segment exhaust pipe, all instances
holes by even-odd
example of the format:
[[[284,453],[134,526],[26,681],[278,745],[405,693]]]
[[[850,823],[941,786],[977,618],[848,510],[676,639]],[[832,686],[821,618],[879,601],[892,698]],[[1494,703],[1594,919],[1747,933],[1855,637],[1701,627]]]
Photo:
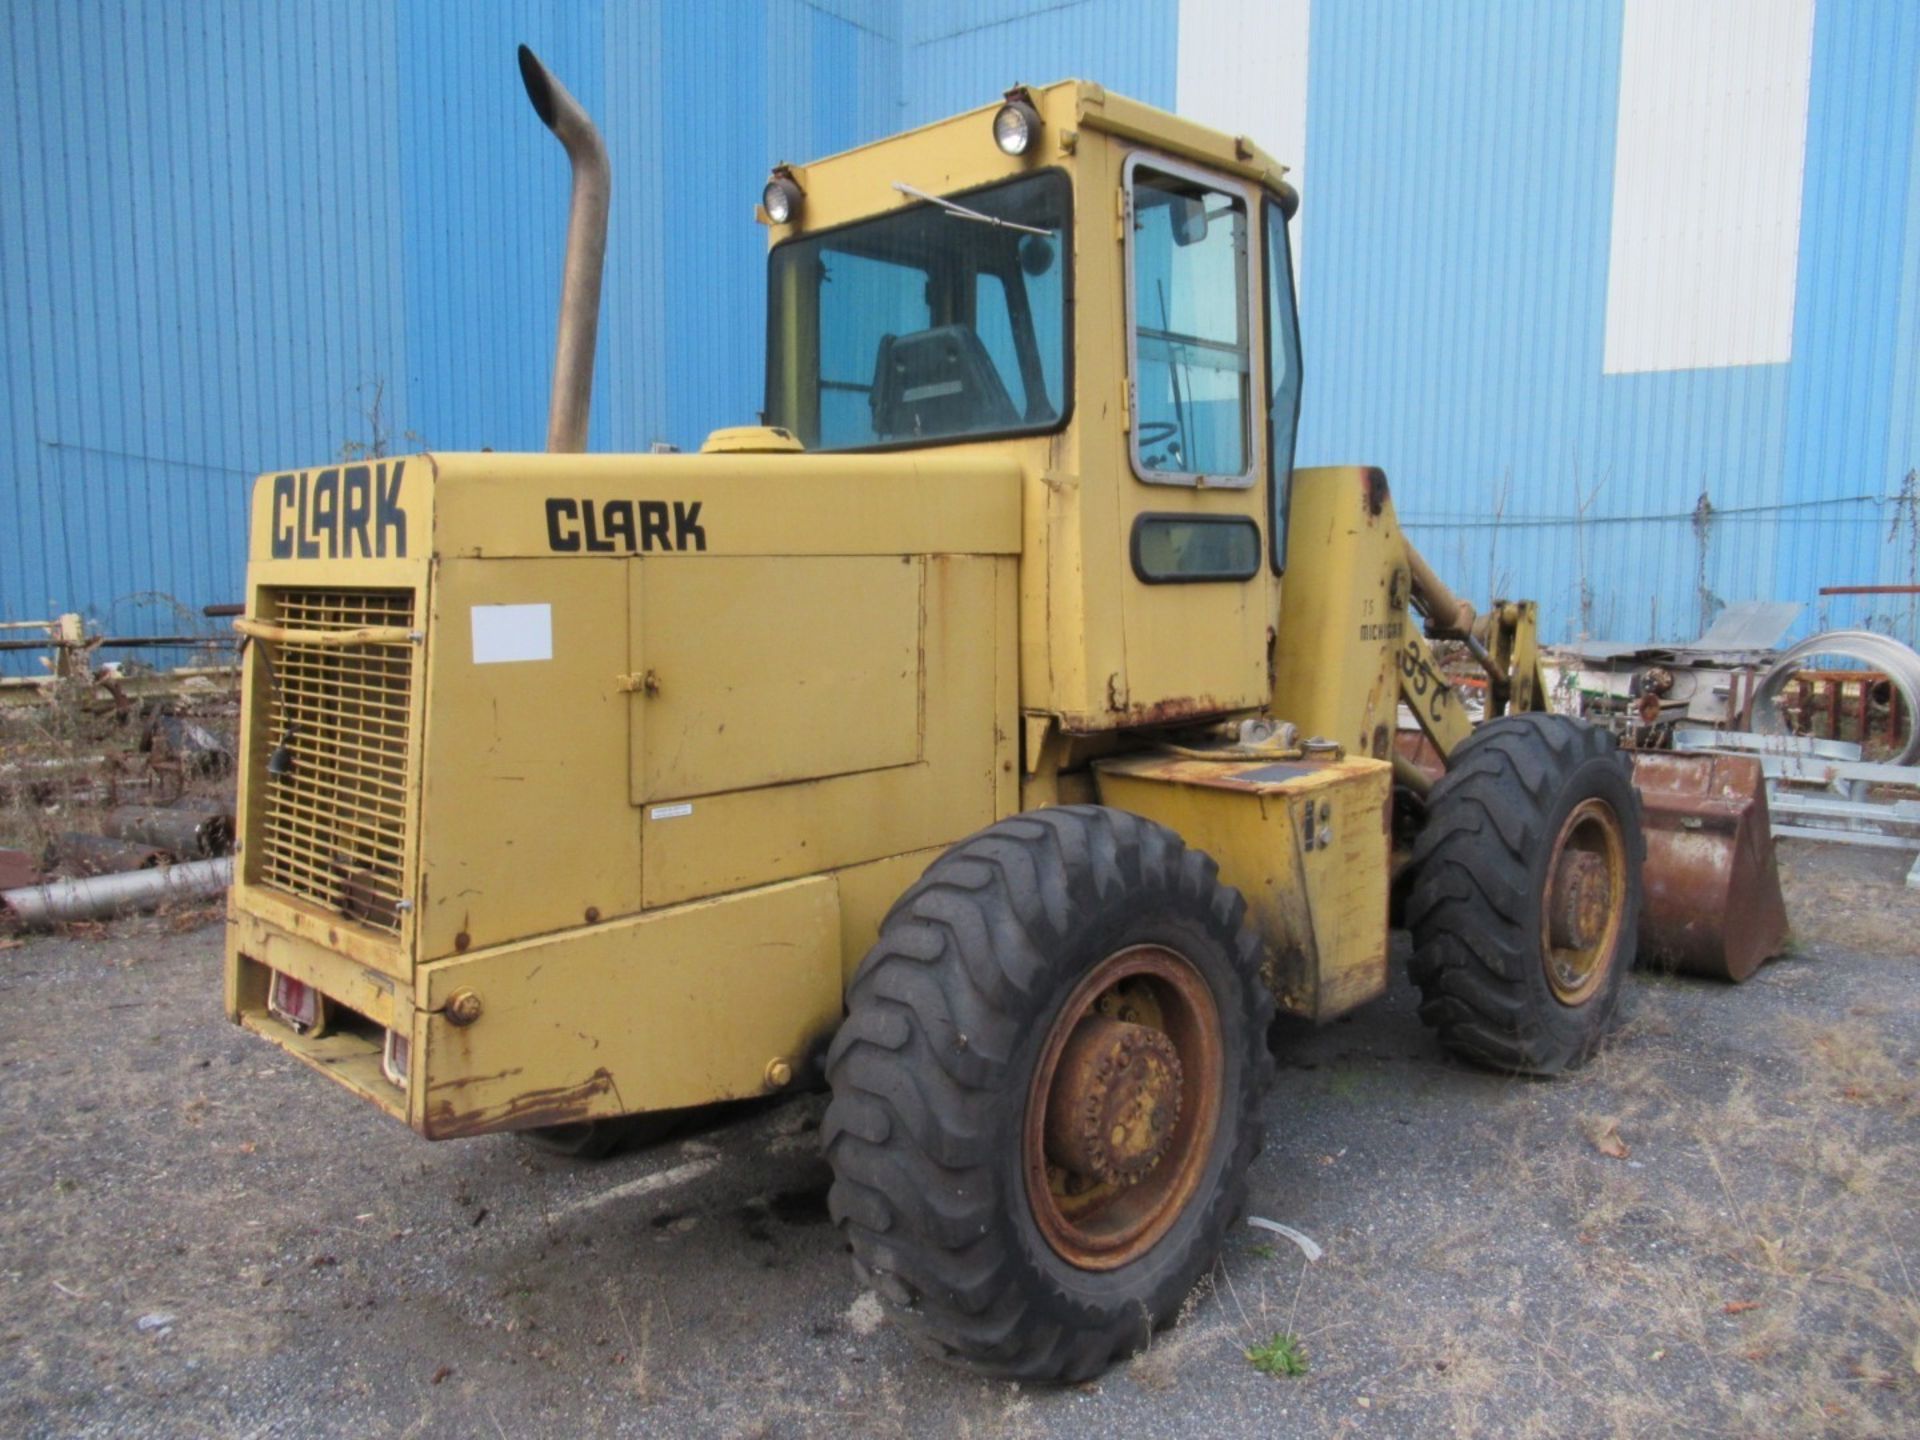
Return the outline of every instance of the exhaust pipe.
[[[586,448],[610,192],[610,167],[600,133],[582,107],[524,44],[518,48],[518,63],[528,96],[540,119],[564,145],[572,165],[572,188],[549,413],[547,448],[550,452],[583,452]]]

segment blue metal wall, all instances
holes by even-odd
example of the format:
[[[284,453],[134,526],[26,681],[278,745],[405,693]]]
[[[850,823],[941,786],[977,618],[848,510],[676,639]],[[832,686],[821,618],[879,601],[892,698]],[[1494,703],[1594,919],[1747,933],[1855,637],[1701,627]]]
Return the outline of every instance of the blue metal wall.
[[[541,441],[567,182],[564,160],[521,96],[512,47],[530,42],[602,122],[617,173],[592,444],[630,450],[751,418],[760,403],[763,237],[748,215],[769,163],[824,154],[990,99],[1008,84],[1078,74],[1162,106],[1175,106],[1180,0],[656,0],[547,0],[150,4],[13,0],[0,25],[0,619],[84,609],[115,630],[175,628],[156,592],[192,607],[240,596],[246,478],[373,441],[375,396],[387,444],[534,449]],[[1601,362],[1622,18],[1620,0],[1318,0],[1312,10],[1301,280],[1308,371],[1300,460],[1382,463],[1423,546],[1469,590],[1537,594],[1553,635],[1687,635],[1716,598],[1811,598],[1818,584],[1911,580],[1913,510],[1888,501],[1920,457],[1920,13],[1904,0],[1820,0],[1816,17],[1792,361],[1735,368],[1605,376]],[[1906,610],[1840,602],[1835,623]]]
[[[1704,601],[1779,598],[1813,601],[1821,584],[1909,582],[1911,522],[1890,542],[1903,477],[1920,462],[1920,110],[1920,9],[1902,0],[1822,0],[1816,11],[1792,362],[1616,376],[1601,373],[1622,10],[1609,0],[1541,7],[1527,0],[1466,5],[1322,3],[1313,8],[1302,304],[1308,362],[1301,463],[1369,458],[1393,475],[1402,515],[1436,564],[1476,595],[1495,589],[1539,597],[1552,637],[1681,638],[1698,632]],[[1834,623],[1906,614],[1905,604],[1835,602]],[[1754,204],[1778,203],[1782,176],[1755,176]],[[1703,524],[1694,513],[1703,492],[1713,508]]]
[[[1074,77],[1095,81],[1119,93],[1162,107],[1172,107],[1178,40],[1178,0],[962,0],[935,3],[913,0],[905,5],[903,119],[917,125],[991,102],[1014,83],[1043,83]]]
[[[564,156],[525,102],[513,56],[529,42],[600,121],[616,172],[591,444],[641,450],[657,439],[695,446],[712,427],[752,420],[761,402],[764,238],[751,213],[770,163],[841,150],[897,129],[902,111],[900,0],[677,0],[647,4],[566,0],[148,4],[14,0],[0,25],[0,451],[0,619],[37,618],[76,608],[116,633],[170,633],[182,627],[173,609],[241,598],[247,481],[262,469],[335,457],[352,445],[524,448],[541,446],[569,178]]]

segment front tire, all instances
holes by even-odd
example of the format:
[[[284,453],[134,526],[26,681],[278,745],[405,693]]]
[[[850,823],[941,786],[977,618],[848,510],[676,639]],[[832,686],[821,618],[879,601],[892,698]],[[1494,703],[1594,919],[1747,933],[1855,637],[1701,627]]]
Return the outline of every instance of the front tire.
[[[1073,1381],[1094,1376],[1169,1320],[1212,1261],[1244,1196],[1245,1172],[1260,1142],[1259,1100],[1272,1073],[1264,1038],[1273,1011],[1242,896],[1219,881],[1215,862],[1162,826],[1114,809],[1081,805],[1037,811],[1002,822],[951,848],[895,906],[849,989],[849,1014],[828,1055],[832,1100],[822,1130],[835,1175],[830,1210],[851,1244],[857,1274],[880,1294],[911,1333],[945,1359],[982,1373],[1026,1380]]]
[[[1448,1048],[1481,1065],[1508,1072],[1553,1074],[1585,1062],[1615,1022],[1623,981],[1635,958],[1645,849],[1630,769],[1610,733],[1559,714],[1523,714],[1489,721],[1455,752],[1446,775],[1430,792],[1427,822],[1414,846],[1407,916],[1414,940],[1411,972],[1423,995],[1421,1015]]]

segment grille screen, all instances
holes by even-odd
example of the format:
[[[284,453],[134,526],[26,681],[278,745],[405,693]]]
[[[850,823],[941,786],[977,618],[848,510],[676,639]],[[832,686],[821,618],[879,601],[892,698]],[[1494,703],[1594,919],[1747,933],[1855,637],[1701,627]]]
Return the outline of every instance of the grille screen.
[[[407,833],[408,770],[412,738],[414,645],[408,642],[346,645],[276,642],[266,645],[268,725],[260,743],[287,753],[258,773],[258,882],[325,907],[377,929],[397,934],[401,915]],[[342,631],[367,627],[412,629],[414,596],[407,590],[288,590],[270,591],[275,623],[293,630]]]

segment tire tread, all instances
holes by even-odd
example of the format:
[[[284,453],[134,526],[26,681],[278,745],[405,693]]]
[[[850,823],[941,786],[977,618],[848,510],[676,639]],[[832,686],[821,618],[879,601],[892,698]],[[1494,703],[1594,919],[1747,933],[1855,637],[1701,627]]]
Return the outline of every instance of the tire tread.
[[[848,989],[849,1017],[828,1049],[827,1068],[833,1094],[821,1130],[834,1175],[828,1209],[850,1242],[857,1274],[881,1296],[920,1343],[972,1370],[1022,1380],[1073,1381],[1088,1378],[1147,1339],[1141,1314],[1120,1314],[1093,1326],[1065,1322],[1049,1297],[1040,1296],[994,1222],[1008,1206],[1025,1205],[1017,1177],[995,1161],[992,1124],[1010,1079],[1012,1057],[1050,971],[1047,956],[1066,944],[1079,921],[1131,890],[1144,890],[1206,916],[1227,942],[1244,989],[1253,1063],[1241,1066],[1240,1133],[1200,1231],[1215,1244],[1244,1198],[1245,1174],[1260,1140],[1259,1102],[1273,1071],[1264,1041],[1273,999],[1259,979],[1260,952],[1239,893],[1221,884],[1213,861],[1158,824],[1103,806],[1067,806],[1032,812],[1001,822],[952,847],[895,903]]]

